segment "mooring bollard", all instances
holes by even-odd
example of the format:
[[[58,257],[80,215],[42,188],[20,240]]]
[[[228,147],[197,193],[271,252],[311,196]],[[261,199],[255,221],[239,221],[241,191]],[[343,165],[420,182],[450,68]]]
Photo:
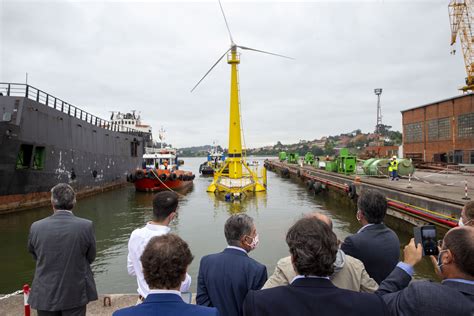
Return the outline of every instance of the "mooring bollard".
[[[408,180],[408,184],[407,188],[412,188],[411,181],[411,174],[409,174]]]
[[[24,315],[26,316],[30,316],[31,311],[30,306],[28,302],[29,294],[30,289],[28,284],[26,284],[23,286],[24,302]]]
[[[468,191],[467,178],[465,181],[465,194],[463,198],[461,199],[466,200],[470,200],[470,198],[468,196]]]

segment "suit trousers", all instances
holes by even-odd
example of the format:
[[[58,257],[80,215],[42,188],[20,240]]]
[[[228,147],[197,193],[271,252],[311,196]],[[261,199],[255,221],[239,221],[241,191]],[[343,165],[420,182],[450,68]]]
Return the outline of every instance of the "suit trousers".
[[[86,305],[75,308],[66,310],[58,311],[45,311],[37,310],[37,312],[38,316],[85,316],[86,314],[86,309],[87,305]]]

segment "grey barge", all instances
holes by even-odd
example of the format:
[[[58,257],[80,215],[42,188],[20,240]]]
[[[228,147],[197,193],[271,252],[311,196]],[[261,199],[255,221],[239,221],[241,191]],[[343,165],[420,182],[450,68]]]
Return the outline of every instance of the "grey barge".
[[[49,201],[49,191],[56,183],[65,182],[70,184],[77,190],[79,197],[110,189],[125,184],[127,173],[135,168],[140,167],[146,144],[152,142],[152,134],[125,127],[117,123],[104,120],[47,93],[29,85],[10,83],[0,83],[0,214],[47,205]]]

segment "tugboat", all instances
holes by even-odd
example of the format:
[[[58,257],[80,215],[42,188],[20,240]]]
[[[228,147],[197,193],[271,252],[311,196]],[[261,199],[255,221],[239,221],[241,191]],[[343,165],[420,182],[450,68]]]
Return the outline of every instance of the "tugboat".
[[[207,161],[201,164],[199,168],[199,172],[203,175],[213,175],[215,171],[216,172],[221,169],[224,164],[226,156],[223,152],[218,150],[218,147],[214,144],[212,148],[208,153],[207,157]]]
[[[127,181],[135,184],[136,191],[151,192],[166,190],[178,190],[186,188],[192,185],[195,176],[192,172],[179,170],[180,165],[182,165],[184,161],[178,159],[175,148],[167,147],[155,148],[147,147],[146,146],[141,169],[137,169],[127,175]],[[163,146],[164,130],[162,129],[159,136],[161,141],[161,146]]]

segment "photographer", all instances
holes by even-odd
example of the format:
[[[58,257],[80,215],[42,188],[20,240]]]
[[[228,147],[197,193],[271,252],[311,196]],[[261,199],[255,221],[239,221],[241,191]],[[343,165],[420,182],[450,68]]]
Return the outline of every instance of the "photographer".
[[[465,226],[451,229],[441,242],[438,258],[431,256],[431,260],[439,277],[443,280],[439,283],[420,281],[411,282],[414,266],[421,261],[423,252],[421,244],[415,245],[414,239],[404,248],[404,261],[399,263],[389,276],[382,282],[376,294],[381,296],[387,305],[390,315],[428,315],[432,316],[439,315],[446,315],[457,316],[474,314],[474,227]]]

